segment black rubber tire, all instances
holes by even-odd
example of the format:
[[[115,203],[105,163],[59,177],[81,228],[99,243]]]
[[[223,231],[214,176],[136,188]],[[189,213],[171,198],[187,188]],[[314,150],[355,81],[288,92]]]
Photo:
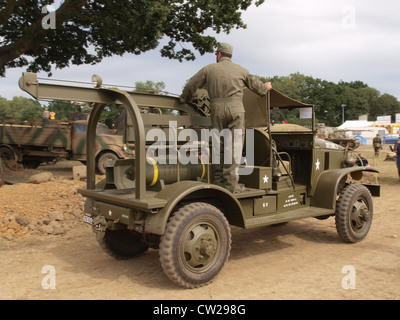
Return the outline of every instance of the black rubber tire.
[[[231,246],[231,234],[229,224],[222,212],[212,205],[205,203],[198,202],[186,205],[177,210],[173,216],[169,220],[165,233],[161,238],[159,255],[162,267],[167,276],[176,284],[188,288],[194,288],[202,286],[212,282],[222,269],[229,257]]]
[[[7,168],[14,171],[22,170],[23,168],[24,167],[20,164],[16,162],[14,152],[9,148],[5,146],[1,147],[0,148],[0,157],[2,160],[2,161]]]
[[[373,206],[372,197],[368,189],[364,186],[360,184],[350,184],[342,190],[336,204],[335,220],[337,232],[343,241],[349,243],[355,243],[364,239],[370,230],[373,218]]]
[[[132,258],[142,254],[148,250],[148,245],[140,239],[139,235],[127,229],[123,229],[119,230],[106,230],[105,236],[100,240],[98,240],[99,244],[106,253],[115,258],[120,260]]]

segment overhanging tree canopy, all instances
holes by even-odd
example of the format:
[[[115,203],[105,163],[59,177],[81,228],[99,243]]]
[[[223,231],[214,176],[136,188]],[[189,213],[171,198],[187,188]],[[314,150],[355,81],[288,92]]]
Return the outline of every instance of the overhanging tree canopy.
[[[65,0],[53,15],[47,17],[54,20],[55,28],[43,28],[42,21],[48,16],[41,11],[46,6],[52,4],[54,0],[0,0],[0,74],[4,76],[6,68],[29,66],[26,70],[36,72],[43,70],[50,73],[52,64],[61,69],[71,64],[94,64],[99,62],[105,57],[127,53],[138,54],[156,48],[162,38],[168,39],[168,44],[162,48],[161,55],[172,59],[185,60],[194,60],[195,56],[193,51],[183,46],[190,43],[195,50],[202,54],[213,51],[216,44],[216,38],[205,35],[205,30],[213,30],[217,33],[224,32],[228,33],[233,28],[246,28],[240,14],[253,4],[260,5],[265,0],[201,0],[193,1],[181,0],[177,1],[161,0]]]

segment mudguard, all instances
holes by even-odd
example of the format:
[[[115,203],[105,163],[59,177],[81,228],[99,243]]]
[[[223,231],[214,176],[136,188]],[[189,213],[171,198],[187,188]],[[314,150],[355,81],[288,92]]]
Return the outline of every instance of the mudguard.
[[[97,150],[97,151],[95,155],[96,160],[100,155],[100,154],[104,153],[109,152],[115,153],[118,157],[122,159],[126,158],[128,154],[123,151],[120,147],[112,145],[108,146],[107,147],[107,148]]]
[[[314,193],[311,199],[311,206],[312,206],[330,209],[335,209],[337,196],[339,190],[338,189],[340,181],[348,175],[349,173],[353,175],[365,171],[379,173],[377,169],[370,167],[362,166],[364,167],[355,166],[357,167],[344,168],[330,171],[326,171],[320,174],[319,178],[316,185],[314,189]]]
[[[190,202],[198,201],[210,203],[219,207],[224,214],[231,225],[232,224],[244,227],[244,220],[242,207],[234,195],[225,189],[216,185],[195,181],[180,181],[167,186],[159,192],[156,198],[166,199],[168,204],[155,214],[148,214],[145,220],[145,232],[160,235],[164,234],[168,220],[171,214],[178,208],[180,203],[185,201],[185,199],[190,199]]]

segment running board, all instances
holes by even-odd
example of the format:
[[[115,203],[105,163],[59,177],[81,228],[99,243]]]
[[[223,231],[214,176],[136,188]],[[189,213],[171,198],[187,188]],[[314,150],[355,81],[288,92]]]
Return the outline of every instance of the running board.
[[[297,220],[307,218],[334,214],[334,210],[330,209],[315,207],[311,207],[309,206],[307,207],[293,210],[280,213],[268,214],[260,216],[256,216],[249,218],[245,220],[245,229],[251,228],[273,224],[287,222],[293,220]]]

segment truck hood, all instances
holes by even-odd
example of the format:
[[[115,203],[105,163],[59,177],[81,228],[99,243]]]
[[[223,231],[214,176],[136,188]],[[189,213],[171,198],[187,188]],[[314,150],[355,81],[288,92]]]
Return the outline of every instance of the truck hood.
[[[344,150],[345,148],[337,144],[330,141],[325,140],[320,138],[316,138],[315,141],[315,147],[320,148],[327,149]]]

